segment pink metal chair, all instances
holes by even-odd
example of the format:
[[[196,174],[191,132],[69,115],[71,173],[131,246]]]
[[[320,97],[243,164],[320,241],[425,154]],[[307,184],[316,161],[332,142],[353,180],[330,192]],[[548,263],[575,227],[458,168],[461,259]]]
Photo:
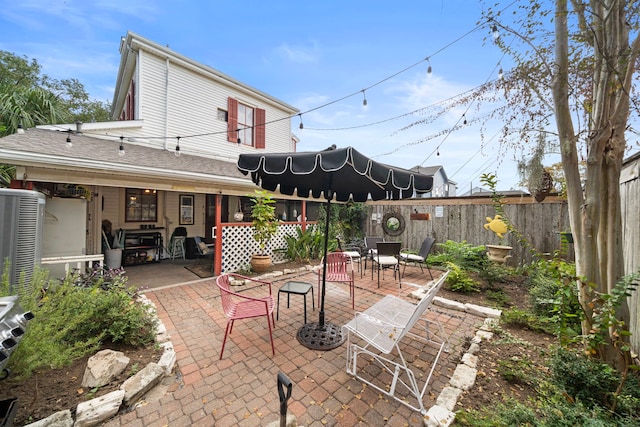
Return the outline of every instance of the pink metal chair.
[[[252,318],[264,316],[267,318],[273,356],[275,353],[273,338],[272,327],[275,328],[275,321],[273,313],[275,306],[275,300],[272,295],[271,282],[262,281],[235,274],[224,274],[217,277],[216,283],[221,293],[221,301],[224,313],[228,319],[221,351],[220,354],[220,359],[222,359],[223,354],[227,337],[232,331],[233,325],[235,320]],[[241,280],[249,281],[253,284],[262,285],[268,285],[269,295],[262,297],[254,297],[231,291],[230,278]]]
[[[320,305],[322,277],[323,273],[323,268],[325,260],[327,264],[326,277],[326,281],[335,282],[344,282],[349,283],[349,287],[353,310],[355,307],[355,289],[353,264],[350,256],[344,252],[332,252],[327,254],[320,264],[320,268],[318,271],[318,305]]]

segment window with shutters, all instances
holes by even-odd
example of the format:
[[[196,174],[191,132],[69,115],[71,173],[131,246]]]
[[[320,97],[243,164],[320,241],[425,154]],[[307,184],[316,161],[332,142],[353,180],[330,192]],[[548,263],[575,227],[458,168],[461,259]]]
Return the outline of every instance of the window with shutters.
[[[233,98],[228,98],[227,123],[227,137],[228,141],[258,148],[265,148],[265,109],[255,108],[239,102]]]

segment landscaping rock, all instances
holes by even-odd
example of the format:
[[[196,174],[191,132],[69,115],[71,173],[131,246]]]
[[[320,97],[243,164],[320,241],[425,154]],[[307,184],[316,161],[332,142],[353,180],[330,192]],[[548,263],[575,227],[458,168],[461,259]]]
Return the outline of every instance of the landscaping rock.
[[[110,350],[103,350],[88,359],[81,386],[89,388],[102,386],[111,382],[113,378],[122,373],[128,364],[130,359],[121,352]]]
[[[165,368],[155,363],[149,363],[148,365],[132,377],[126,380],[120,387],[125,392],[124,399],[125,404],[128,406],[134,403],[143,396],[148,391],[160,382],[164,376]]]
[[[76,411],[76,419],[74,427],[85,427],[97,425],[110,418],[118,412],[123,400],[125,393],[123,390],[117,390],[112,392],[91,400],[78,404]]]
[[[24,427],[72,427],[74,422],[70,410],[65,410],[54,413],[50,416],[27,425]]]

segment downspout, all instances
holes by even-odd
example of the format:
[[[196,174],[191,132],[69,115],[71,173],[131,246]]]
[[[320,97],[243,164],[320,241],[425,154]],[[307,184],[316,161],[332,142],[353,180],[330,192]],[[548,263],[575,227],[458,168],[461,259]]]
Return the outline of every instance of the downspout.
[[[172,151],[169,147],[168,125],[169,113],[169,94],[170,78],[169,74],[170,70],[170,61],[168,56],[165,61],[166,66],[165,71],[165,121],[164,126],[165,144],[165,150]]]

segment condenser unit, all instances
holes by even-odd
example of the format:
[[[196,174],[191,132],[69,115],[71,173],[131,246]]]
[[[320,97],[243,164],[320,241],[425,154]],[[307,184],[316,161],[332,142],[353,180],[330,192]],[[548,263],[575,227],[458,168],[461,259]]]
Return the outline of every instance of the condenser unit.
[[[25,286],[29,285],[36,265],[40,264],[42,252],[43,220],[46,200],[43,194],[36,191],[12,189],[0,189],[0,259],[4,266],[7,259],[10,263],[9,275],[10,293],[16,293],[20,278],[24,272]]]

